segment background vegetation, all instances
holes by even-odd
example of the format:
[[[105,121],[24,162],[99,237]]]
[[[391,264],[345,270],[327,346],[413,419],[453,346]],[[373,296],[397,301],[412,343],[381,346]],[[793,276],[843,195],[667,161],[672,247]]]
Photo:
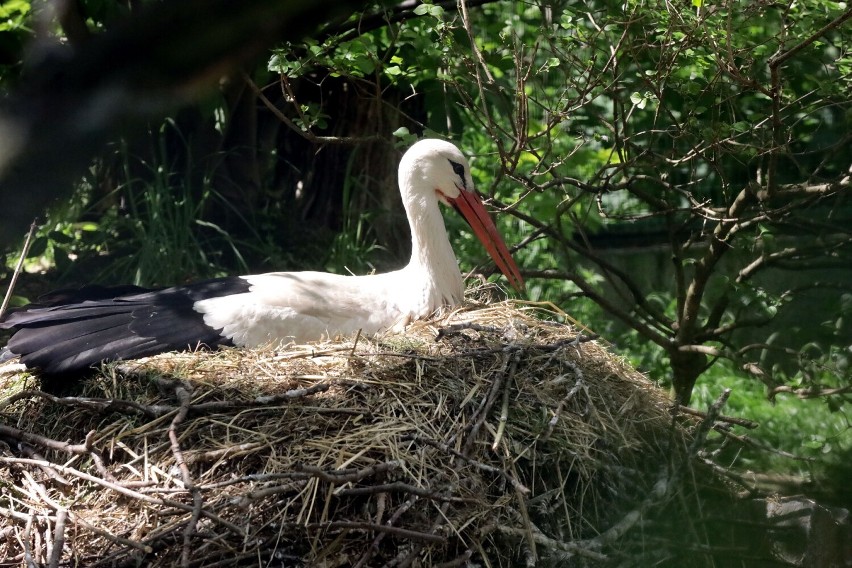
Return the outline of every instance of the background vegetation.
[[[749,469],[778,474],[771,482],[843,502],[852,448],[848,419],[852,330],[852,204],[849,193],[852,158],[852,31],[847,3],[818,1],[733,3],[581,0],[544,2],[446,2],[372,6],[324,25],[304,41],[284,44],[224,78],[216,92],[146,127],[147,134],[104,147],[77,185],[72,200],[54,205],[30,253],[29,270],[49,270],[51,285],[92,282],[164,285],[225,273],[313,268],[360,272],[398,267],[407,257],[407,234],[396,191],[395,170],[399,151],[420,134],[452,138],[473,158],[474,179],[496,209],[501,231],[514,249],[529,282],[528,300],[550,302],[600,334],[685,404],[705,407],[725,386],[734,390],[726,412],[758,421],[762,427],[746,436],[718,438],[718,458],[739,472]],[[90,0],[34,6],[25,0],[0,2],[0,81],[14,89],[28,80],[23,61],[29,40],[82,44],[132,15],[137,3]],[[481,250],[455,217],[447,216],[457,253],[464,268],[489,275]]]

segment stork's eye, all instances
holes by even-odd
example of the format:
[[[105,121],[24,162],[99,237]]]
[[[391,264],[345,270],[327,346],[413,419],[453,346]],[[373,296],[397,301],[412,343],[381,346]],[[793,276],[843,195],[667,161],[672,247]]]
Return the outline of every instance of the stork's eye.
[[[449,160],[450,163],[455,174],[459,176],[462,180],[462,184],[465,185],[466,181],[465,174],[465,167],[460,163]]]

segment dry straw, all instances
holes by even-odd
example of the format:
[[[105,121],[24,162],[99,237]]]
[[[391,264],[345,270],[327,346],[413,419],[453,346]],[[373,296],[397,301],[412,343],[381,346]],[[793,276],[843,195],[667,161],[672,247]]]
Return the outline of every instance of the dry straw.
[[[0,458],[0,557],[14,564],[56,566],[463,566],[469,561],[488,567],[555,562],[571,558],[583,563],[604,563],[621,537],[635,526],[643,505],[617,506],[627,470],[653,490],[655,478],[645,474],[661,453],[660,440],[673,438],[668,399],[652,383],[614,356],[587,332],[555,321],[543,308],[504,303],[461,310],[434,321],[417,323],[404,334],[293,347],[277,351],[227,350],[172,354],[105,367],[91,378],[49,389],[24,372],[0,376]]]

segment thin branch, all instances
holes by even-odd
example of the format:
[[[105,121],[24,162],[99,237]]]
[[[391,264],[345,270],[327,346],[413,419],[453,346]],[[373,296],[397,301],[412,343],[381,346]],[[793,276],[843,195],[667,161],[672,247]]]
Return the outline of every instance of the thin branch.
[[[331,483],[340,484],[348,482],[356,482],[367,477],[372,477],[384,473],[392,471],[400,467],[401,463],[395,460],[380,463],[357,470],[325,470],[315,466],[298,463],[294,465],[293,470],[302,473],[306,473],[323,481]]]
[[[184,528],[181,558],[181,564],[182,568],[188,568],[192,554],[192,539],[195,535],[203,504],[203,498],[191,475],[179,443],[177,432],[178,427],[188,415],[191,402],[191,388],[179,383],[174,390],[180,405],[180,409],[173,418],[168,429],[168,436],[172,453],[180,472],[184,488],[191,493],[193,502],[191,515]]]
[[[801,399],[815,398],[840,395],[852,392],[852,386],[838,387],[834,388],[826,387],[814,386],[798,388],[782,385],[774,388],[770,391],[769,396],[770,400],[774,399],[777,394],[784,393],[794,394]]]
[[[38,226],[37,220],[33,220],[28,231],[20,256],[14,270],[8,287],[2,303],[0,306],[0,320],[2,320],[10,301],[19,276],[22,271],[24,262],[27,256],[32,243],[33,236]]]
[[[806,47],[812,44],[828,32],[840,26],[852,17],[852,7],[842,14],[821,28],[803,41],[793,47],[770,58],[769,63],[769,67],[778,67]]]
[[[53,468],[62,473],[76,477],[123,495],[150,504],[171,507],[189,513],[193,512],[193,507],[174,500],[149,496],[112,482],[89,474],[69,466],[53,463],[48,461],[23,458],[15,458],[0,456],[0,463],[13,464],[25,464],[37,466],[43,466]],[[239,537],[244,538],[245,534],[243,529],[207,510],[202,510],[202,515],[221,525]]]
[[[480,401],[480,405],[474,412],[471,418],[474,421],[464,429],[467,431],[467,436],[464,442],[462,453],[469,456],[473,445],[477,442],[478,433],[481,427],[490,414],[491,409],[505,380],[511,380],[517,368],[520,358],[520,354],[516,349],[514,352],[504,351],[500,369],[494,373],[491,387],[485,397]]]
[[[48,568],[58,568],[62,555],[65,543],[65,522],[68,517],[68,513],[66,509],[62,508],[57,511],[54,527],[54,537],[52,545],[52,550],[48,564]]]
[[[369,136],[349,137],[325,136],[318,136],[308,129],[302,128],[297,125],[288,117],[264,94],[262,89],[245,73],[243,79],[249,87],[258,98],[271,113],[291,130],[301,136],[306,140],[314,144],[349,145],[353,145],[362,144],[367,142],[386,141],[378,134]]]
[[[409,439],[417,443],[426,444],[436,448],[449,454],[456,458],[461,459],[476,468],[486,472],[500,476],[516,490],[524,494],[529,494],[530,490],[518,480],[504,470],[488,464],[483,463],[472,458],[453,448],[445,443],[415,435],[411,435],[403,438],[403,440]]]
[[[455,497],[450,495],[446,495],[436,491],[414,486],[403,482],[395,482],[391,483],[343,489],[335,492],[336,497],[346,496],[369,495],[388,492],[395,492],[406,493],[437,501],[445,501],[457,503],[472,503],[477,501],[471,498]]]
[[[742,426],[749,429],[754,429],[759,427],[759,423],[745,418],[725,416],[720,414],[716,418],[717,421]],[[681,405],[677,408],[677,412],[707,419],[708,415],[707,413],[693,408]]]
[[[415,541],[443,544],[447,541],[444,536],[392,526],[385,524],[378,524],[365,522],[343,521],[332,521],[324,523],[310,523],[305,526],[309,529],[318,529],[322,530],[339,529],[370,531],[378,533],[383,533]],[[306,525],[297,525],[293,528],[300,528]]]

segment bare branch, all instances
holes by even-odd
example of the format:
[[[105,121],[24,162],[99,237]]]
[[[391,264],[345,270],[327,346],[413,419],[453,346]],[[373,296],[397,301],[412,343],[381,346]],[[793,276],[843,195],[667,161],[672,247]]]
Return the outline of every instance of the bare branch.
[[[852,385],[841,387],[836,387],[832,388],[828,387],[812,386],[800,388],[796,388],[784,385],[773,388],[768,395],[771,400],[775,398],[777,394],[784,393],[789,393],[794,395],[801,399],[818,398],[846,394],[852,392]]]

